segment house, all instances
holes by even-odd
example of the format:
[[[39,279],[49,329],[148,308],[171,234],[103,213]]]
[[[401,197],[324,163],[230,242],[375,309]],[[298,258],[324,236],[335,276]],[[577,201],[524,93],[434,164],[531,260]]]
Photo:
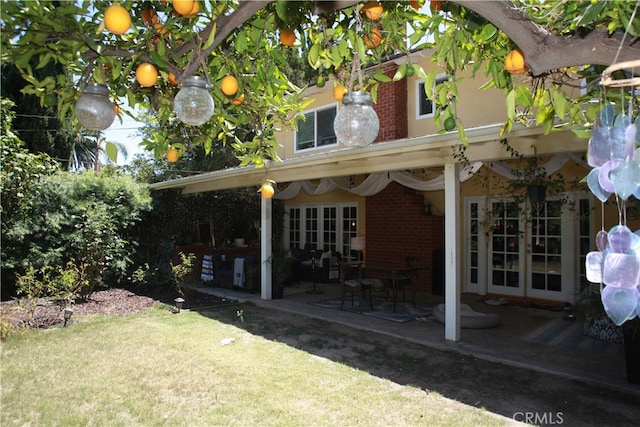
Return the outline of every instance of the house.
[[[505,146],[505,141],[523,157],[535,156],[548,173],[560,172],[566,181],[583,179],[590,170],[583,160],[588,140],[577,138],[571,131],[559,131],[546,135],[541,128],[516,127],[507,136],[500,133],[506,115],[504,93],[495,89],[480,90],[484,79],[470,77],[459,83],[461,97],[456,113],[470,141],[463,153],[466,162],[462,165],[459,138],[457,131],[443,132],[434,124],[433,106],[424,93],[424,82],[413,75],[399,81],[381,84],[374,108],[380,120],[380,130],[374,143],[365,148],[348,148],[340,146],[331,127],[340,104],[333,99],[331,83],[322,88],[310,88],[305,95],[315,100],[305,112],[306,119],[296,131],[283,132],[279,137],[281,162],[270,166],[269,177],[279,183],[276,198],[283,199],[287,210],[285,246],[290,249],[311,246],[330,249],[350,258],[357,253],[351,249],[352,237],[365,237],[364,257],[367,267],[402,265],[406,256],[415,256],[420,267],[418,281],[421,291],[447,294],[446,339],[459,340],[458,307],[461,292],[563,303],[572,301],[585,282],[584,259],[587,252],[595,249],[595,231],[613,224],[603,224],[603,217],[586,185],[549,196],[545,202],[533,204],[507,185],[513,174],[512,167],[523,167]],[[185,194],[244,186],[260,186],[265,176],[263,169],[236,168],[155,184],[153,188],[181,188]],[[263,200],[261,249],[263,261],[270,257],[270,200]],[[269,263],[263,263],[262,298],[271,299]],[[410,60],[421,64],[427,72],[434,66],[427,51],[412,54]],[[392,77],[404,57],[380,65]],[[615,221],[618,215],[603,215],[607,221]]]

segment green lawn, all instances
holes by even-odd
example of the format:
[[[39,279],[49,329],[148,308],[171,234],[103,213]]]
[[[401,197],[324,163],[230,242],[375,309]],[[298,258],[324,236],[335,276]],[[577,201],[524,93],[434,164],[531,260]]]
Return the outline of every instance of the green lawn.
[[[227,308],[227,321],[220,321],[196,312],[185,312],[175,315],[160,307],[144,313],[129,316],[93,317],[46,331],[32,331],[15,335],[2,344],[2,397],[1,425],[103,426],[166,425],[210,426],[215,425],[294,425],[315,426],[338,425],[390,426],[407,425],[496,425],[513,423],[511,419],[446,398],[434,391],[428,392],[416,386],[400,384],[332,358],[308,352],[287,343],[289,338],[267,339],[268,334],[255,334],[247,325],[253,321],[247,309],[244,324],[235,316],[235,308]],[[225,346],[221,342],[229,338],[235,340]],[[324,344],[330,351],[331,342]]]

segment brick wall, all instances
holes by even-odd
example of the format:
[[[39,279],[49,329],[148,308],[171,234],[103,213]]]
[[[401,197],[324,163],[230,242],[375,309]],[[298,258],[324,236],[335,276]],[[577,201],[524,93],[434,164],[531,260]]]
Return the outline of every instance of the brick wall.
[[[407,107],[407,79],[403,79],[397,82],[381,83],[378,88],[377,102],[373,105],[380,121],[380,129],[377,137],[373,143],[398,139],[406,138],[408,134]],[[398,67],[395,63],[391,63],[385,65],[382,69],[386,75],[392,78]]]
[[[418,256],[418,264],[427,267],[418,271],[417,287],[418,291],[432,292],[433,254],[434,250],[444,249],[444,217],[427,214],[423,195],[393,182],[383,191],[375,195],[366,198],[366,253],[365,258],[368,274],[370,269],[373,276],[380,276],[374,272],[375,266],[385,266],[396,267],[405,265],[405,256]]]

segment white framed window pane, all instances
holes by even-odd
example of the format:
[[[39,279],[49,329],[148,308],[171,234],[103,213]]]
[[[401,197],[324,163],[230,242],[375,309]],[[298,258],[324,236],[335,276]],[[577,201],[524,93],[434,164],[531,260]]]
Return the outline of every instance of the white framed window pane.
[[[423,80],[417,80],[416,83],[416,116],[418,119],[430,117],[433,117],[436,108],[435,104],[432,100],[428,98],[425,92],[425,84]],[[443,83],[447,79],[446,75],[442,74],[437,76],[434,85],[436,86]],[[435,86],[434,89],[435,92]]]
[[[298,122],[298,129],[296,133],[296,151],[300,151],[320,147],[324,147],[333,145],[337,145],[337,140],[334,129],[333,124],[337,111],[337,107],[333,105],[329,107],[305,113],[306,120]]]
[[[334,126],[334,121],[336,114],[336,108],[329,108],[331,109],[322,110],[317,112],[317,137],[318,135],[317,144],[319,146],[323,146],[335,144],[337,143],[337,139],[335,135]]]
[[[296,149],[299,150],[313,147],[315,138],[315,112],[311,112],[304,115],[305,119],[303,122],[301,119],[298,123],[298,129],[296,133]]]

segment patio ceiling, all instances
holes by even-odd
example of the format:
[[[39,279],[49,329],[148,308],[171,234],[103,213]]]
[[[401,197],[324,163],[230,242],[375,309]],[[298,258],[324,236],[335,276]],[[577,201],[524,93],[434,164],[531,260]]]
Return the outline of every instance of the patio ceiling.
[[[329,151],[323,151],[288,159],[269,165],[269,178],[279,183],[377,172],[437,167],[451,161],[455,147],[460,144],[457,132],[444,133],[404,139],[375,144],[362,148],[340,148]],[[260,186],[266,177],[266,169],[252,167],[240,167],[205,173],[193,176],[151,184],[151,189],[181,189],[182,194],[189,194],[251,186]],[[557,131],[545,136],[541,128],[529,128],[519,127],[508,135],[509,144],[524,155],[534,155],[533,145],[539,155],[554,154],[568,152],[586,151],[587,140],[578,138],[570,131]],[[509,158],[509,154],[501,143],[500,131],[502,123],[465,130],[470,144],[466,150],[466,156],[471,162],[497,160]]]

